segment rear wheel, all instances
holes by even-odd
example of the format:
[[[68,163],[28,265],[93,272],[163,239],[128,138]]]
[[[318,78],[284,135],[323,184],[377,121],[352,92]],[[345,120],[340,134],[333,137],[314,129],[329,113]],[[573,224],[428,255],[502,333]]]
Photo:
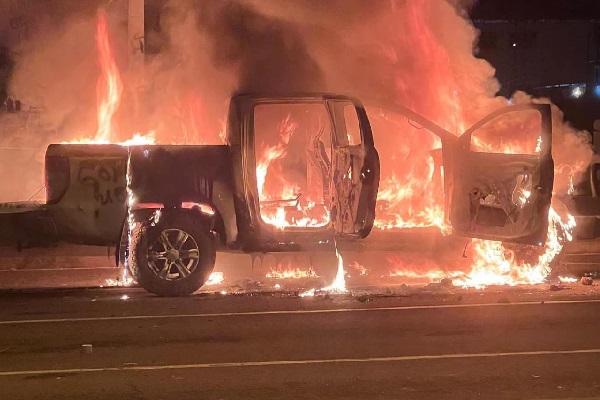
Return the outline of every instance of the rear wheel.
[[[138,241],[134,245],[134,254],[138,283],[145,289],[160,296],[184,296],[192,293],[199,289],[207,280],[214,267],[216,255],[214,237],[210,231],[200,219],[191,217],[188,213],[174,212],[164,212],[158,223],[145,226]]]

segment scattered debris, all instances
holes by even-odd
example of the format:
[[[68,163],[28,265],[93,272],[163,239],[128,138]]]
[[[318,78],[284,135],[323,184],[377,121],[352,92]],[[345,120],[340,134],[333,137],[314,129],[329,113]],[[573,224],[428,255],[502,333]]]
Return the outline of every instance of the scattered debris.
[[[440,282],[440,286],[450,287],[454,286],[453,283],[452,279],[448,278],[443,278]]]
[[[591,286],[593,283],[593,281],[592,277],[588,276],[585,276],[581,278],[581,284],[583,285],[587,285]]]
[[[360,302],[368,302],[372,300],[373,299],[369,296],[365,295],[362,295],[355,298]]]
[[[554,284],[553,284],[549,286],[549,290],[552,291],[558,291],[562,289],[562,287],[558,285]]]

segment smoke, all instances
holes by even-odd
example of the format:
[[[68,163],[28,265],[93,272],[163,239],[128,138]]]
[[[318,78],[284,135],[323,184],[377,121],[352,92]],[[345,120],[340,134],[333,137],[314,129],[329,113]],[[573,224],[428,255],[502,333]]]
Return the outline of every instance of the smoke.
[[[137,120],[137,125],[156,132],[160,141],[167,142],[219,144],[223,141],[218,134],[223,126],[228,97],[237,92],[258,92],[267,94],[317,91],[325,88],[322,73],[318,64],[308,51],[298,25],[275,17],[262,14],[253,5],[235,1],[203,2],[182,1],[172,1],[161,9],[160,29],[148,38],[149,43],[159,43],[161,53],[147,56],[142,105],[138,110],[143,116]]]
[[[136,132],[154,132],[160,143],[221,144],[228,99],[233,93],[243,91],[270,93],[324,91],[339,92],[359,96],[366,104],[393,109],[395,105],[407,106],[457,135],[489,112],[507,104],[507,99],[495,96],[501,86],[494,77],[494,67],[474,54],[479,34],[467,16],[472,0],[431,1],[427,0],[234,0],[212,1],[172,0],[162,3],[146,1],[159,17],[146,34],[147,53],[143,71],[128,68],[127,1],[65,1],[50,0],[29,14],[46,15],[37,22],[36,34],[18,48],[10,89],[27,106],[36,107],[34,127],[26,128],[28,117],[0,118],[0,146],[44,148],[48,143],[93,136],[96,130],[96,83],[99,73],[95,43],[96,10],[101,6],[108,10],[111,38],[125,87],[120,108],[115,117],[115,138],[126,139]],[[557,164],[577,159],[584,168],[592,158],[587,135],[575,131],[563,122],[561,113],[555,110],[554,154]],[[415,133],[393,131],[383,128],[376,135],[377,147],[388,164],[383,166],[382,177],[405,174],[402,163],[397,163],[402,142],[419,143],[418,139],[403,140],[403,136]],[[21,156],[3,157],[2,170],[24,163],[33,167],[25,189],[19,190],[5,178],[1,183],[0,199],[22,199],[40,183],[42,153],[25,159]],[[411,149],[411,160],[427,157],[436,140],[427,136],[428,146]],[[523,94],[515,94],[515,102],[534,101]]]
[[[253,6],[230,1],[224,1],[213,7],[206,7],[198,12],[198,23],[209,39],[209,49],[215,67],[228,69],[237,76],[236,89],[243,92],[275,93],[306,92],[323,90],[324,82],[321,69],[310,53],[300,32],[300,27],[292,22],[261,14]]]
[[[0,170],[0,201],[27,200],[41,188],[45,146],[52,142],[58,141],[69,135],[85,135],[95,122],[95,90],[97,71],[94,41],[96,4],[92,1],[86,2],[68,0],[62,1],[29,2],[15,3],[11,10],[11,34],[20,40],[10,43],[10,53],[14,63],[7,93],[22,102],[22,111],[18,113],[0,113]]]

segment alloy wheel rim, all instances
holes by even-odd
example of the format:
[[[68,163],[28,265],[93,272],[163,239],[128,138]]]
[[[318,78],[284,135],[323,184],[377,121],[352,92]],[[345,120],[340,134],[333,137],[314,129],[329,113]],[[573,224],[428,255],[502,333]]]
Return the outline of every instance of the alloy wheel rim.
[[[156,240],[149,245],[148,252],[148,262],[151,270],[161,279],[169,281],[181,280],[190,276],[198,266],[200,253],[199,246],[193,237],[185,231],[180,229],[163,229]]]

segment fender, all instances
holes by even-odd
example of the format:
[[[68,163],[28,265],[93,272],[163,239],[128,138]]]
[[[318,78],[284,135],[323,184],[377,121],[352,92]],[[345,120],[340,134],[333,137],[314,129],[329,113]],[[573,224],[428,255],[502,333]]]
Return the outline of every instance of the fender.
[[[129,165],[130,187],[133,194],[135,207],[142,208],[186,208],[193,209],[206,216],[214,215],[214,228],[218,230],[224,243],[230,244],[238,240],[237,219],[233,203],[232,172],[230,150],[229,146],[168,146],[144,146],[132,148]]]

